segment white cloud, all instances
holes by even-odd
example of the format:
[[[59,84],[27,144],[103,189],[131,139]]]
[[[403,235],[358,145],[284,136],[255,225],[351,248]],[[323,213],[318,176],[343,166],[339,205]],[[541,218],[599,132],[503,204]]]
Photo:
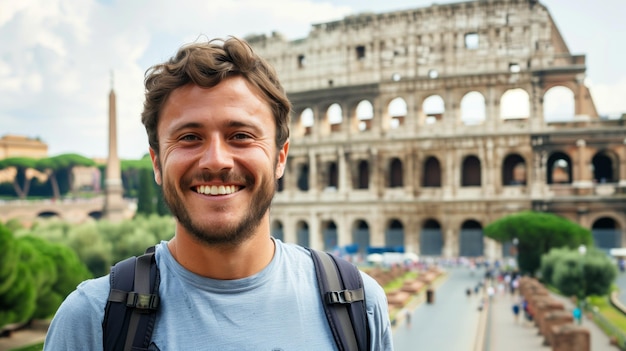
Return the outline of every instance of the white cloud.
[[[183,44],[197,40],[231,35],[268,34],[276,30],[290,39],[306,37],[312,24],[341,19],[346,15],[376,6],[378,12],[386,5],[391,9],[427,6],[432,1],[420,0],[389,0],[388,4],[346,0],[186,0],[172,1],[160,0],[108,1],[86,0],[0,0],[0,87],[0,135],[11,133],[41,138],[48,143],[51,155],[74,151],[90,157],[105,157],[107,150],[108,95],[112,70],[117,95],[118,131],[118,150],[122,158],[138,158],[147,151],[147,140],[140,118],[143,101],[143,80],[145,70],[151,65],[167,59]],[[625,78],[617,83],[604,83],[590,86],[599,111],[626,111],[622,96],[626,95],[626,78],[623,71],[615,73]]]
[[[595,84],[590,79],[587,84],[590,90],[592,98],[595,103],[599,113],[606,116],[615,117],[620,116],[626,112],[626,76],[622,76],[621,80],[614,83],[602,84]]]

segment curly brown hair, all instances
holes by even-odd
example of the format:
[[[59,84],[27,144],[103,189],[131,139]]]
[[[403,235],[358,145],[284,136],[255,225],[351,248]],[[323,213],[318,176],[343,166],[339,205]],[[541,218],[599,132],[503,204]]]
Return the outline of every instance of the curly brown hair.
[[[175,56],[163,63],[154,65],[146,71],[145,80],[145,99],[142,120],[148,136],[149,146],[159,155],[159,143],[157,129],[160,112],[169,96],[176,89],[191,83],[205,88],[214,87],[228,77],[241,76],[259,91],[270,107],[274,116],[276,125],[276,146],[281,149],[289,137],[289,117],[291,110],[291,105],[273,67],[262,58],[258,56],[247,42],[238,38],[230,37],[226,39],[212,39],[207,42],[190,44],[180,48]]]

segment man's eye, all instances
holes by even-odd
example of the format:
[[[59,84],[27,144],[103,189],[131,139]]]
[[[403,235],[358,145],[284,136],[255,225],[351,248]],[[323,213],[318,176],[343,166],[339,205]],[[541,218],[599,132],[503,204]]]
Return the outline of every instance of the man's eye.
[[[237,133],[233,135],[232,138],[236,140],[244,140],[249,139],[252,137],[248,134],[244,133]]]
[[[183,135],[180,139],[180,140],[185,141],[194,141],[200,139],[196,136],[191,134],[186,134],[188,135]]]

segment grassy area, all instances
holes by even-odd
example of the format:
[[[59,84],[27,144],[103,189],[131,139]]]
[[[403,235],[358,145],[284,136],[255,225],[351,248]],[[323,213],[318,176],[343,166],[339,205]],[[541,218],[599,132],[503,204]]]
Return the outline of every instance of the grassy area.
[[[9,350],[12,351],[39,351],[43,350],[43,343],[39,343],[39,344],[32,345],[20,348]]]
[[[626,316],[620,311],[610,304],[607,297],[588,297],[588,303],[593,306],[598,308],[597,312],[604,316],[608,320],[616,327],[621,330],[626,332]]]
[[[406,273],[402,276],[395,279],[389,283],[384,286],[383,288],[386,293],[397,290],[397,289],[401,288],[406,280],[413,280],[417,278],[418,274],[419,273],[411,271]]]

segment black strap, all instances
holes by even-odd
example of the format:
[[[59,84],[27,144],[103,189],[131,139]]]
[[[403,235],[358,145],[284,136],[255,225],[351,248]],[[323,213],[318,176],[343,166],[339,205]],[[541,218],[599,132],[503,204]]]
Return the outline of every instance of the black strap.
[[[141,257],[131,257],[118,263],[111,268],[110,279],[111,288],[105,311],[105,317],[103,321],[103,342],[105,351],[114,350],[136,351],[148,349],[156,318],[156,313],[159,303],[158,290],[160,279],[154,256],[154,247],[150,247]]]
[[[357,267],[350,263],[325,252],[309,249],[311,253],[316,270],[316,275],[327,319],[337,345],[340,351],[364,351],[369,350],[369,329],[367,323],[367,317],[363,284],[360,273]]]

